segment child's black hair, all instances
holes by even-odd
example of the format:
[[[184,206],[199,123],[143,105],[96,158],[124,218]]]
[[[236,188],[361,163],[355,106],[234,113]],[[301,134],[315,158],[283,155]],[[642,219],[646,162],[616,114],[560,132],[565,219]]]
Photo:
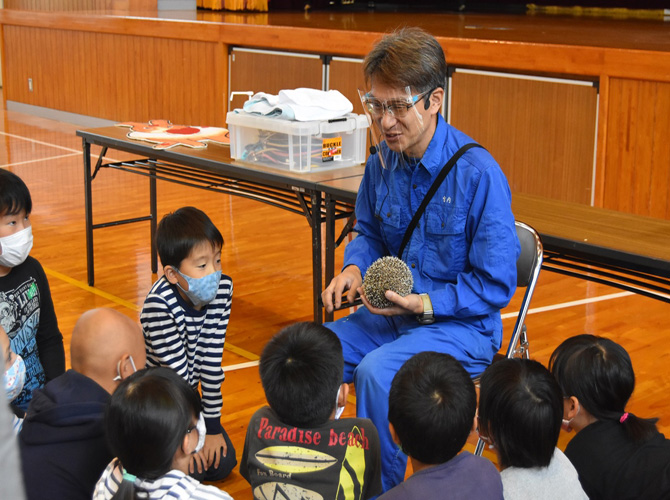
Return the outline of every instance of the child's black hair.
[[[268,403],[284,424],[304,428],[317,426],[326,423],[335,408],[338,389],[342,383],[344,363],[341,343],[336,334],[322,325],[310,322],[302,322],[287,326],[279,332],[267,343],[262,352],[259,363],[260,376]]]
[[[214,248],[223,246],[223,237],[211,220],[204,212],[194,207],[182,207],[172,213],[166,214],[159,223],[156,232],[156,248],[163,266],[172,266],[178,269],[182,261],[189,256],[194,247],[205,241],[210,242]]]
[[[142,479],[156,480],[172,469],[173,458],[200,412],[200,398],[196,391],[180,376],[170,368],[162,367],[152,367],[137,372],[122,381],[112,395],[105,416],[105,429],[111,452],[117,457],[127,472]],[[135,499],[135,485],[129,481],[123,481],[114,499]]]
[[[624,347],[609,339],[587,334],[582,334],[567,339],[560,344],[551,355],[549,366],[565,397],[576,397],[581,405],[594,417],[599,420],[614,420],[621,421],[625,413],[625,407],[634,390],[635,384],[635,375],[630,357]],[[656,433],[656,419],[644,419],[628,413],[621,423],[630,439],[636,442],[643,442]]]
[[[472,429],[476,408],[476,394],[474,385],[469,375],[459,362],[450,355],[427,351],[415,355],[405,362],[393,379],[389,396],[389,421],[393,426],[405,453],[411,457],[425,464],[439,464],[449,461],[462,449]]]
[[[479,430],[493,439],[502,468],[513,467],[526,468],[547,467],[551,460],[559,437],[563,413],[563,401],[560,388],[551,373],[538,361],[523,359],[505,359],[494,363],[486,369],[480,379],[479,418]]]
[[[0,216],[9,215],[15,215],[23,210],[28,216],[32,211],[32,199],[28,188],[22,179],[15,174],[5,169],[0,169]]]

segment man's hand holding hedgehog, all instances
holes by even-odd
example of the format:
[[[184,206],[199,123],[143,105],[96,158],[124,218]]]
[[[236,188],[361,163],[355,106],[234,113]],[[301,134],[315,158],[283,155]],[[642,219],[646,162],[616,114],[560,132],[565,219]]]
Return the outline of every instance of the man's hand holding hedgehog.
[[[357,291],[364,304],[372,313],[387,316],[413,314],[420,314],[424,312],[424,304],[419,294],[412,294],[413,278],[410,270],[406,263],[396,257],[388,256],[377,260],[368,269],[364,279],[362,279],[360,269],[354,265],[349,266],[338,276],[334,279],[322,294],[324,304],[328,312],[340,307],[343,292],[348,289],[347,300],[351,303],[355,300]]]
[[[326,289],[322,293],[322,301],[327,312],[333,312],[333,310],[339,308],[342,304],[342,296],[345,290],[348,290],[347,299],[349,303],[353,303],[357,294],[361,288],[363,280],[360,269],[354,265],[349,265],[339,275],[335,276]]]

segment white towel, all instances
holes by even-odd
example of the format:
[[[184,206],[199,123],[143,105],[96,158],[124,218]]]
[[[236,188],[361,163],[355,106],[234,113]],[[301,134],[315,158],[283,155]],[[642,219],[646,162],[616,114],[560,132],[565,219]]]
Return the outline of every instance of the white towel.
[[[261,92],[254,94],[243,106],[244,111],[271,117],[301,121],[327,120],[341,117],[353,111],[353,104],[337,90],[324,91],[307,88],[299,88],[290,90],[281,90],[278,96]]]

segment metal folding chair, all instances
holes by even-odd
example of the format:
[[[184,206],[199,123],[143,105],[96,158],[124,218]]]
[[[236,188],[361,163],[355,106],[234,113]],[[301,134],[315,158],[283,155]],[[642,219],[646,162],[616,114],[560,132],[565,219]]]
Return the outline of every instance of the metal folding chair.
[[[494,355],[493,362],[506,358],[522,357],[529,360],[529,345],[525,320],[540,272],[543,258],[543,247],[538,233],[530,226],[522,222],[516,221],[515,223],[517,234],[521,247],[521,252],[517,262],[517,288],[526,288],[517,318],[505,355],[499,354]],[[479,438],[475,450],[475,455],[482,455],[485,443]],[[475,383],[479,384],[479,377],[474,379]]]

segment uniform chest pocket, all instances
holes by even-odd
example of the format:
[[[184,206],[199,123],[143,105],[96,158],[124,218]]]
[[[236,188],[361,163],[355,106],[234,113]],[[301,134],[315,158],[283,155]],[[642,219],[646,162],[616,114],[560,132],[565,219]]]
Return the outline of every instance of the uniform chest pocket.
[[[382,232],[382,237],[387,248],[397,248],[404,233],[405,227],[401,227],[402,222],[401,209],[397,203],[387,197],[383,202],[378,204],[375,208],[375,216],[379,222]]]
[[[396,229],[400,227],[401,222],[400,205],[387,197],[383,202],[379,202],[375,208],[375,217],[383,224]]]
[[[425,234],[426,254],[423,268],[427,274],[438,281],[451,280],[455,279],[456,275],[465,269],[469,247],[465,232],[467,210],[441,205],[429,205],[426,209],[425,219],[426,223]]]

